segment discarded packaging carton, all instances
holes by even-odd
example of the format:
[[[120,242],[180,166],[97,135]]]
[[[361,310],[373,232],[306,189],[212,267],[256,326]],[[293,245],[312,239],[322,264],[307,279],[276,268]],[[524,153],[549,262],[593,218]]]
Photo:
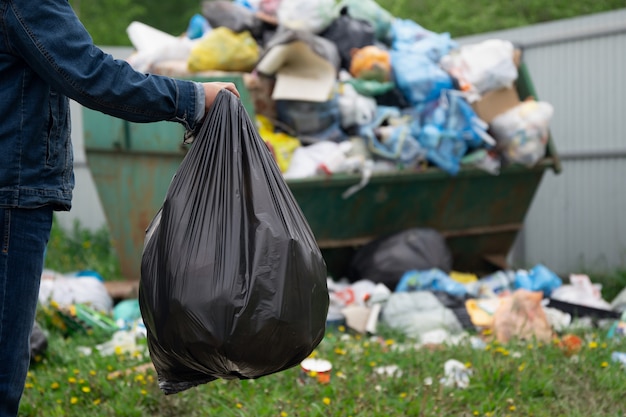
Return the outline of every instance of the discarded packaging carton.
[[[490,123],[497,116],[517,106],[521,102],[519,96],[515,87],[509,87],[487,92],[479,100],[473,103],[472,106],[478,117],[487,123]]]

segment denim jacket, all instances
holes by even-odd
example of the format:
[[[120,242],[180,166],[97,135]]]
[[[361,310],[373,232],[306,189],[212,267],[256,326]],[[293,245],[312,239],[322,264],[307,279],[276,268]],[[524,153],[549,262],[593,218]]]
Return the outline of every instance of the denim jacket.
[[[204,93],[200,84],[158,76],[138,73],[124,61],[116,60],[93,45],[92,39],[76,16],[67,0],[0,0],[0,207],[34,208],[49,204],[57,210],[70,210],[74,183],[72,147],[70,137],[69,97],[88,108],[134,122],[176,121],[182,124],[188,130],[194,130],[197,121],[204,113]]]

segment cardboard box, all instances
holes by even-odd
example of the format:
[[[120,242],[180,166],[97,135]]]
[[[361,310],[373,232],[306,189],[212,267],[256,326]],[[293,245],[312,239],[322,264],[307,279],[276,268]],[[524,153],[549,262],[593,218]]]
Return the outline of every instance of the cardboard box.
[[[517,106],[521,102],[519,96],[515,87],[509,87],[487,92],[481,98],[481,99],[473,103],[472,106],[477,115],[485,122],[490,123],[497,116]]]

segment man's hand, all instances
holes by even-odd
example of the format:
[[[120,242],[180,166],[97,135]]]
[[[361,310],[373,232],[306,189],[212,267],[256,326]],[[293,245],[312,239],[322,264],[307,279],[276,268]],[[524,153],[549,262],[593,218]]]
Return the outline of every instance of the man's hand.
[[[226,89],[234,94],[238,97],[240,97],[240,94],[237,89],[234,83],[228,82],[209,82],[205,83],[202,83],[204,89],[205,95],[205,108],[207,112],[215,100],[217,95],[222,89]]]

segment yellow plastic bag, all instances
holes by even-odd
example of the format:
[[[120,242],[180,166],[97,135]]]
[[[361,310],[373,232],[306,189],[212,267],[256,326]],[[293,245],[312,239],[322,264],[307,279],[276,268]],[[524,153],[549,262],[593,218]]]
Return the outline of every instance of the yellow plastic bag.
[[[257,43],[250,33],[246,31],[240,33],[236,33],[225,27],[219,27],[212,30],[197,43],[191,50],[188,60],[188,69],[193,72],[210,70],[233,71],[249,72],[254,68],[259,57],[259,48]]]
[[[274,131],[274,127],[270,120],[263,116],[257,114],[258,127],[259,133],[262,138],[268,145],[280,169],[283,174],[288,169],[293,153],[301,144],[298,139],[285,133]]]

